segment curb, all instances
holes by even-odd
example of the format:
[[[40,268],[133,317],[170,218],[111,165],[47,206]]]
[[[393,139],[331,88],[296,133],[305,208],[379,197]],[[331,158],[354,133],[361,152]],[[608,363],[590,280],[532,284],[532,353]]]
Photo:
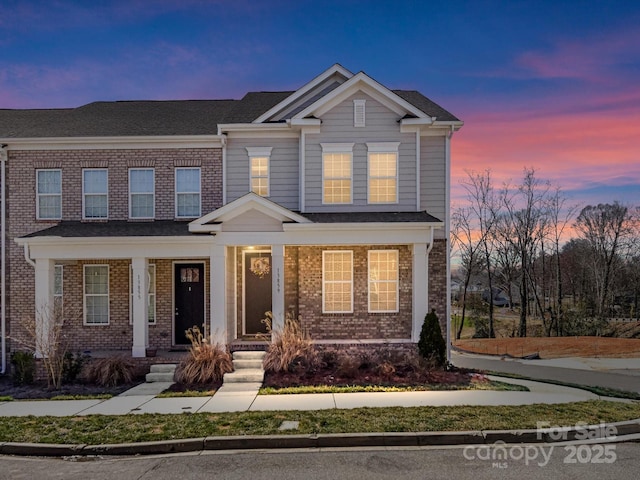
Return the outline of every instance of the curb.
[[[554,427],[544,430],[485,430],[450,432],[406,432],[288,435],[248,436],[216,436],[177,440],[115,444],[93,445],[79,444],[75,445],[55,444],[21,443],[8,442],[0,444],[0,454],[7,455],[57,457],[70,456],[119,456],[148,455],[204,451],[319,448],[370,447],[406,447],[484,445],[503,444],[560,443],[570,441],[625,441],[624,436],[640,435],[640,418],[636,420],[580,427]],[[609,437],[612,428],[617,433]],[[635,437],[627,440],[639,440]]]

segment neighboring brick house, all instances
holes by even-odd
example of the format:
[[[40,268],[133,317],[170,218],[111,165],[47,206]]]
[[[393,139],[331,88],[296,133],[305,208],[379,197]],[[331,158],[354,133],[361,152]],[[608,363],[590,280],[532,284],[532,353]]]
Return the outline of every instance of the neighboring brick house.
[[[83,312],[65,325],[72,348],[82,350],[130,350],[133,357],[143,357],[148,346],[166,350],[187,343],[184,332],[191,325],[201,325],[238,349],[264,331],[264,311],[272,311],[276,328],[282,325],[287,311],[297,316],[316,342],[331,344],[416,344],[425,314],[434,307],[445,327],[448,316],[448,252],[450,137],[463,123],[417,91],[389,90],[363,73],[354,74],[337,64],[294,92],[252,92],[240,100],[99,102],[72,109],[32,110],[0,110],[0,139],[6,187],[6,254],[5,336],[24,318],[37,317],[59,298],[66,309]]]

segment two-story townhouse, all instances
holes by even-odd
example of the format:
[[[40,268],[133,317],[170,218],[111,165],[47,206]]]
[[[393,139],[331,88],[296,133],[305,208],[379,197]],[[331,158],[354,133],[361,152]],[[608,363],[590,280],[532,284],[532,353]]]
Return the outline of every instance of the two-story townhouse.
[[[318,344],[370,347],[383,343],[402,348],[415,346],[425,314],[434,307],[445,331],[448,317],[448,245],[450,138],[463,123],[417,91],[390,90],[362,72],[355,74],[336,64],[294,92],[253,92],[238,100],[99,102],[73,109],[0,111],[0,132],[3,190],[3,251],[6,255],[2,309],[3,339],[12,331],[18,336],[21,319],[35,317],[46,329],[51,305],[61,301],[65,311],[80,312],[66,319],[65,329],[75,350],[130,350],[133,357],[144,357],[147,346],[169,350],[186,344],[185,330],[196,324],[236,348],[244,348],[265,331],[265,311],[273,312],[274,329],[282,325],[287,312],[295,316]]]

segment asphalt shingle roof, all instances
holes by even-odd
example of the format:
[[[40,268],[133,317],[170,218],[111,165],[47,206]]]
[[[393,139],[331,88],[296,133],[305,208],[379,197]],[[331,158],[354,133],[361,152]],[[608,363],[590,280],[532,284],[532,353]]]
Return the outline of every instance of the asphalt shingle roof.
[[[162,220],[150,222],[134,222],[111,220],[113,221],[101,222],[63,221],[58,224],[49,228],[26,235],[21,238],[46,237],[119,237],[142,236],[185,236],[194,235],[188,231],[188,222],[180,222],[168,220]]]
[[[199,135],[216,134],[218,124],[239,123],[249,123],[294,93],[289,91],[281,92],[250,92],[240,100],[198,100],[94,102],[77,108],[61,109],[24,110],[0,109],[0,138],[74,137]],[[427,114],[443,121],[458,120],[453,115],[439,106],[417,91],[394,90],[395,93]]]
[[[385,223],[410,222],[442,222],[439,219],[429,214],[425,211],[420,212],[351,212],[329,213],[304,213],[303,216],[315,223],[362,223],[381,222]]]

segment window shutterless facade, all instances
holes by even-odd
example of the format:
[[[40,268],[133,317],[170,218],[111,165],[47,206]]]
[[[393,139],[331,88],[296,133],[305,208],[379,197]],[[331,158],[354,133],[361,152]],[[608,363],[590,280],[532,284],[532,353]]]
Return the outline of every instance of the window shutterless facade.
[[[61,210],[62,202],[62,173],[60,169],[43,169],[41,170],[36,170],[36,185],[37,199],[36,206],[37,210],[36,215],[36,219],[47,220],[58,220],[62,218]]]
[[[198,167],[181,167],[175,169],[175,192],[176,214],[176,218],[193,218],[201,216],[201,169]]]
[[[84,325],[109,325],[109,265],[84,265],[84,277],[83,281],[84,287]]]
[[[129,217],[140,219],[152,219],[155,215],[155,180],[154,169],[148,168],[132,169],[129,170]]]
[[[367,143],[368,153],[368,203],[398,203],[398,151],[399,143],[393,142],[386,142],[384,143]]]
[[[322,291],[323,313],[353,313],[353,251],[323,251],[322,264]]]
[[[398,262],[399,254],[398,250],[370,250],[368,253],[368,309],[370,313],[394,313],[399,311],[399,305],[398,301],[399,291],[399,266]]]
[[[108,169],[83,169],[83,219],[104,219],[108,218]]]
[[[149,264],[148,267],[148,320],[148,324],[156,324],[156,317],[155,313],[156,309],[156,264]],[[131,265],[130,268],[129,278],[130,288],[130,306],[129,310],[130,316],[130,324],[133,323],[133,298],[134,294],[133,275],[133,270]]]
[[[323,153],[323,196],[322,200],[323,204],[351,204],[353,201],[352,174],[353,176],[353,143],[348,144],[321,144]]]
[[[272,149],[271,147],[246,147],[249,157],[250,179],[250,191],[260,196],[267,197],[270,195],[270,157]]]

